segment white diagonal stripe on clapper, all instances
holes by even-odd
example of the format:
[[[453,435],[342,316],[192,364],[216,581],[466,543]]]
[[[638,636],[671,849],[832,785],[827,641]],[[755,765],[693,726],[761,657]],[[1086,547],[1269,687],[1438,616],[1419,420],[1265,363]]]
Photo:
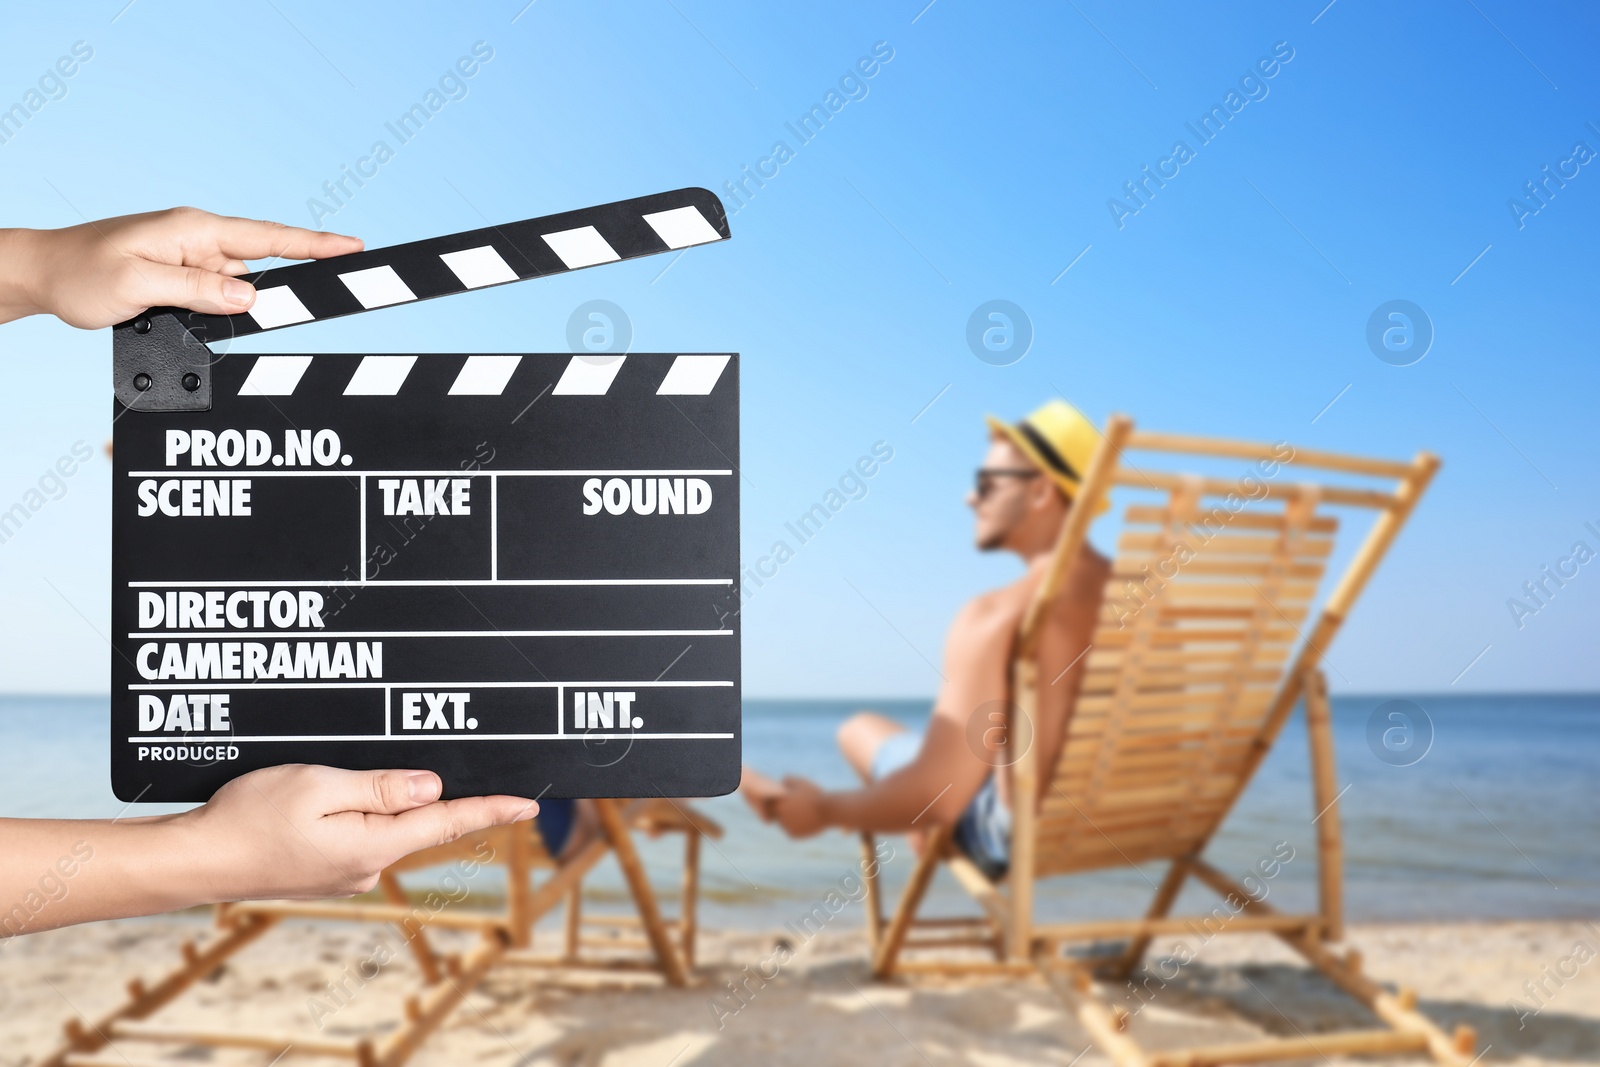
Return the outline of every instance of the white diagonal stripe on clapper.
[[[572,358],[552,391],[552,395],[605,395],[624,362],[625,356],[581,355]]]
[[[479,247],[441,254],[440,258],[464,286],[470,289],[519,280],[518,276],[492,246],[487,245]]]
[[[417,355],[374,355],[364,357],[344,390],[344,395],[392,396],[397,394],[417,359]]]
[[[643,218],[670,248],[675,250],[699,244],[713,242],[721,239],[721,234],[710,224],[696,207],[691,205],[661,212],[643,214]]]
[[[308,355],[259,356],[238,392],[242,396],[282,396],[291,395],[314,357]]]
[[[338,278],[367,310],[417,300],[416,295],[391,266],[384,265],[340,274]]]
[[[722,374],[731,357],[730,355],[697,355],[678,355],[657,391],[657,395],[706,395],[710,393]]]
[[[558,256],[568,269],[577,269],[602,263],[617,261],[621,258],[594,226],[584,226],[542,235],[542,239]]]
[[[515,355],[480,355],[468,357],[449,391],[449,395],[501,395],[523,357]]]
[[[270,329],[312,320],[313,316],[289,286],[285,285],[258,289],[254,303],[247,313],[262,329]]]

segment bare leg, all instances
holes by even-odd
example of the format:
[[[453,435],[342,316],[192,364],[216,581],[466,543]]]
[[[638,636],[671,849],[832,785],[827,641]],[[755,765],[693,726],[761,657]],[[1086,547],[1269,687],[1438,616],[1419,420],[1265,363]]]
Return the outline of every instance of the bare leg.
[[[904,725],[877,713],[868,711],[854,714],[839,728],[836,739],[842,753],[865,784],[871,782],[871,767],[881,745],[892,736],[906,732]],[[906,835],[914,852],[920,856],[925,834],[920,830],[912,830]]]
[[[891,736],[905,732],[905,726],[876,712],[859,712],[847,720],[837,732],[836,739],[842,753],[864,782],[870,781],[872,763],[881,744]]]

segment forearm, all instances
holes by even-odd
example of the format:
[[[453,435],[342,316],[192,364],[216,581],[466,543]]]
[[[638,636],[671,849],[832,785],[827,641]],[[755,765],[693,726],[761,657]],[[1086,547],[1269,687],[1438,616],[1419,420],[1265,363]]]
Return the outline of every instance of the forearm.
[[[948,815],[947,806],[941,802],[951,793],[951,783],[945,782],[936,786],[922,779],[913,766],[858,789],[827,792],[822,799],[823,817],[828,826],[842,829],[883,833],[900,833],[942,821]]]
[[[0,229],[0,322],[5,322],[41,312],[42,308],[37,304],[30,289],[30,281],[36,273],[35,252],[39,237],[39,231],[17,229]]]
[[[911,828],[911,820],[917,816],[916,810],[904,811],[905,805],[897,803],[884,803],[874,799],[880,791],[876,786],[868,786],[860,789],[825,793],[822,802],[824,821],[828,827],[848,830],[881,833],[899,833]]]
[[[0,939],[81,922],[158,913],[223,899],[217,851],[193,840],[185,823],[168,817],[137,821],[0,819],[0,853],[6,860],[0,867]]]

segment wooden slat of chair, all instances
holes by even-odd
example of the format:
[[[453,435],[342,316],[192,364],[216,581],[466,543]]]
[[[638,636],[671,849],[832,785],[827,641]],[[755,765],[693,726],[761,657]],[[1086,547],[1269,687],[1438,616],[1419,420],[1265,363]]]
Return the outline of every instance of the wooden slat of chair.
[[[1327,503],[1338,505],[1370,508],[1393,512],[1406,511],[1409,505],[1398,493],[1386,493],[1379,491],[1351,489],[1340,486],[1329,486],[1324,493]],[[1176,486],[1183,476],[1144,471],[1118,470],[1112,476],[1112,484],[1136,488],[1170,489]],[[1207,494],[1223,497],[1238,490],[1238,484],[1225,479],[1206,478],[1201,481]],[[1268,499],[1280,498],[1293,493],[1293,487],[1268,481],[1261,488],[1262,495]]]
[[[1261,513],[1241,512],[1229,518],[1228,526],[1232,529],[1266,530],[1279,531],[1285,522],[1281,515]],[[1131,525],[1164,525],[1169,522],[1170,512],[1164,507],[1133,504],[1124,511],[1125,522]],[[1334,533],[1338,528],[1338,519],[1334,515],[1316,516],[1307,528],[1314,533]]]
[[[1274,615],[1298,623],[1307,612],[1289,613],[1283,606],[1286,600],[1297,599],[1284,575],[1284,569],[1291,560],[1301,555],[1308,540],[1307,527],[1320,502],[1320,489],[1314,485],[1297,487],[1296,493],[1287,499],[1283,511],[1284,525],[1277,535],[1271,559],[1272,567],[1263,579],[1249,584],[1255,613],[1251,639],[1240,645],[1236,670],[1245,671],[1253,662],[1259,643],[1253,636],[1271,622]],[[1258,707],[1244,698],[1242,686],[1235,685],[1221,694],[1214,709],[1213,732],[1193,768],[1184,777],[1190,786],[1173,811],[1172,836],[1181,839],[1189,837],[1197,822],[1211,813],[1196,808],[1195,783],[1210,776],[1216,764],[1221,738],[1230,724],[1227,716],[1234,710],[1247,714],[1257,727],[1266,705]]]
[[[1231,663],[1232,659],[1225,650],[1218,649],[1193,649],[1180,651],[1147,651],[1143,656],[1146,672],[1156,676],[1161,672],[1198,666],[1207,667]],[[1087,655],[1085,662],[1089,674],[1119,671],[1123,653],[1121,649],[1097,647]],[[1280,667],[1291,651],[1285,646],[1262,649],[1258,662],[1263,668]],[[1281,677],[1281,669],[1274,672],[1275,679]]]
[[[1144,752],[1118,752],[1112,760],[1112,766],[1133,773],[1157,773],[1170,774],[1186,765],[1190,755],[1178,745],[1169,745],[1160,749],[1151,749]],[[1098,753],[1080,750],[1063,753],[1056,766],[1055,780],[1060,782],[1075,776],[1080,776],[1098,757]],[[1240,745],[1240,754],[1245,750],[1246,745]]]
[[[1134,616],[1120,674],[1108,695],[1090,700],[1102,703],[1108,713],[1099,728],[1099,742],[1103,748],[1115,749],[1121,740],[1120,732],[1138,698],[1133,683],[1138,674],[1143,654],[1168,609],[1166,601],[1158,596]],[[1173,488],[1167,506],[1167,524],[1156,533],[1123,536],[1125,541],[1131,536],[1143,538],[1143,546],[1158,554],[1172,554],[1185,539],[1187,525],[1198,512],[1203,492],[1197,480],[1185,478]],[[1099,796],[1106,789],[1109,770],[1103,761],[1097,761],[1090,773],[1084,796]],[[1086,831],[1086,819],[1071,819],[1066,822],[1066,841],[1059,846],[1068,850]],[[1040,813],[1038,833],[1052,823],[1050,814]],[[1069,730],[1066,748],[1074,745],[1074,738]],[[1102,607],[1102,622],[1106,621],[1106,609]]]
[[[1279,539],[1265,535],[1218,534],[1207,541],[1199,542],[1191,537],[1184,539],[1198,553],[1216,556],[1273,556]],[[1168,532],[1127,532],[1120,536],[1117,546],[1118,553],[1142,552],[1164,559],[1173,549],[1178,539]],[[1293,558],[1302,561],[1311,561],[1328,557],[1333,552],[1334,542],[1331,537],[1307,537],[1297,548]],[[1292,496],[1298,492],[1296,486],[1280,491],[1279,496]],[[1180,523],[1190,520],[1176,519]]]
[[[1144,659],[1142,671],[1134,683],[1136,692],[1150,692],[1177,687],[1196,688],[1223,684],[1237,676],[1245,682],[1273,686],[1281,676],[1281,670],[1263,663],[1264,657],[1258,653],[1249,669],[1238,671],[1230,659],[1219,656],[1215,664],[1157,666]],[[1081,693],[1097,695],[1111,691],[1120,668],[1102,668],[1085,670]],[[1280,663],[1286,656],[1280,653],[1276,657]]]
[[[1049,792],[1040,801],[1040,816],[1045,817],[1067,813],[1067,804],[1074,793],[1082,793],[1088,786],[1088,773],[1058,773],[1052,785],[1062,793]],[[1147,769],[1119,769],[1110,778],[1117,790],[1138,789],[1147,785],[1168,785],[1182,770],[1181,760],[1173,760],[1171,768],[1154,771]],[[1197,789],[1199,795],[1225,797],[1239,775],[1233,766],[1223,766],[1206,779],[1200,779]]]
[[[1248,636],[1240,626],[1219,626],[1179,628],[1162,628],[1149,635],[1147,644],[1157,650],[1175,651],[1207,644],[1230,644]],[[1300,640],[1300,633],[1292,625],[1271,626],[1261,632],[1260,639],[1263,643],[1291,643]],[[1108,649],[1127,649],[1133,635],[1127,630],[1107,629],[1096,633],[1096,640]]]
[[[1150,717],[1155,713],[1191,710],[1209,712],[1219,709],[1234,709],[1242,713],[1267,710],[1275,691],[1273,687],[1236,685],[1218,692],[1215,681],[1200,689],[1185,689],[1168,685],[1148,691],[1132,680],[1108,693],[1095,695],[1082,701],[1081,711],[1086,724],[1100,724],[1102,720],[1119,717],[1141,719]],[[1239,679],[1237,671],[1232,679],[1224,679],[1237,683]]]
[[[1183,568],[1197,577],[1250,579],[1265,575],[1273,565],[1270,559],[1257,556],[1195,558]],[[1110,577],[1121,582],[1143,579],[1148,573],[1147,569],[1161,563],[1160,559],[1146,555],[1122,554],[1114,560]],[[1289,563],[1287,574],[1293,578],[1318,582],[1325,570],[1325,560],[1319,558],[1310,560],[1294,560]]]
[[[1145,431],[1133,431],[1128,434],[1124,448],[1131,450],[1142,449],[1228,457],[1239,459],[1267,459],[1304,466],[1402,480],[1413,474],[1414,466],[1405,462],[1375,459],[1325,451],[1317,451],[1296,447],[1287,458],[1282,448],[1247,442]]]
[[[882,978],[903,970],[1009,974],[1028,960],[1063,993],[1095,1040],[1119,1067],[1269,1061],[1326,1052],[1427,1051],[1439,1064],[1468,1067],[1473,1038],[1466,1029],[1451,1037],[1415,1009],[1414,997],[1392,996],[1340,960],[1325,945],[1341,931],[1341,854],[1332,743],[1319,659],[1433,475],[1438,461],[1424,453],[1408,464],[1245,443],[1132,432],[1130,421],[1117,417],[1109,424],[1017,642],[1013,692],[1019,708],[1012,736],[1023,754],[1013,769],[1013,795],[1042,797],[1013,811],[1013,858],[1004,893],[989,882],[978,888],[992,919],[994,901],[1005,901],[1004,958],[984,965],[899,960],[919,904],[948,844],[948,830],[936,828],[891,921],[874,944],[874,973]],[[1058,956],[1063,942],[1090,937],[1129,937],[1128,948],[1111,963],[1123,975],[1138,964],[1154,933],[1185,930],[1191,920],[1167,918],[1184,883],[1191,878],[1248,905],[1228,928],[1274,931],[1318,969],[1375,1011],[1390,1029],[1147,1054],[1121,1029],[1124,1021],[1096,990],[1085,966]],[[1307,700],[1319,834],[1319,910],[1313,915],[1283,915],[1256,903],[1199,858],[1259,766],[1303,691]],[[1082,544],[1095,506],[1112,485],[1167,493],[1165,502],[1132,504],[1106,591],[1118,610],[1104,611],[1088,656],[1084,688],[1054,767],[1041,768],[1029,744],[1038,674],[1032,662],[1039,620]],[[1167,873],[1143,919],[1038,926],[1031,915],[1034,879],[1155,861],[1170,861]],[[1237,488],[1226,480],[1120,465],[1123,447],[1262,460],[1399,480],[1392,492],[1301,480],[1269,481],[1244,510],[1220,510],[1214,500]],[[1304,626],[1340,527],[1329,506],[1376,508],[1373,528],[1312,624]],[[1169,578],[1160,566],[1181,540],[1193,553]]]

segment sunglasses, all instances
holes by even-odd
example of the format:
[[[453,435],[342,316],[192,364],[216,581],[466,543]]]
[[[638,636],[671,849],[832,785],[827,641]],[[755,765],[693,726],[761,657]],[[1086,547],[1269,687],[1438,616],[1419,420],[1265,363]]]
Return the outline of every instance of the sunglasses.
[[[979,468],[975,473],[975,493],[980,500],[986,498],[993,490],[999,478],[1007,477],[1023,479],[1031,479],[1039,476],[1041,472],[1033,469],[1017,468]]]

